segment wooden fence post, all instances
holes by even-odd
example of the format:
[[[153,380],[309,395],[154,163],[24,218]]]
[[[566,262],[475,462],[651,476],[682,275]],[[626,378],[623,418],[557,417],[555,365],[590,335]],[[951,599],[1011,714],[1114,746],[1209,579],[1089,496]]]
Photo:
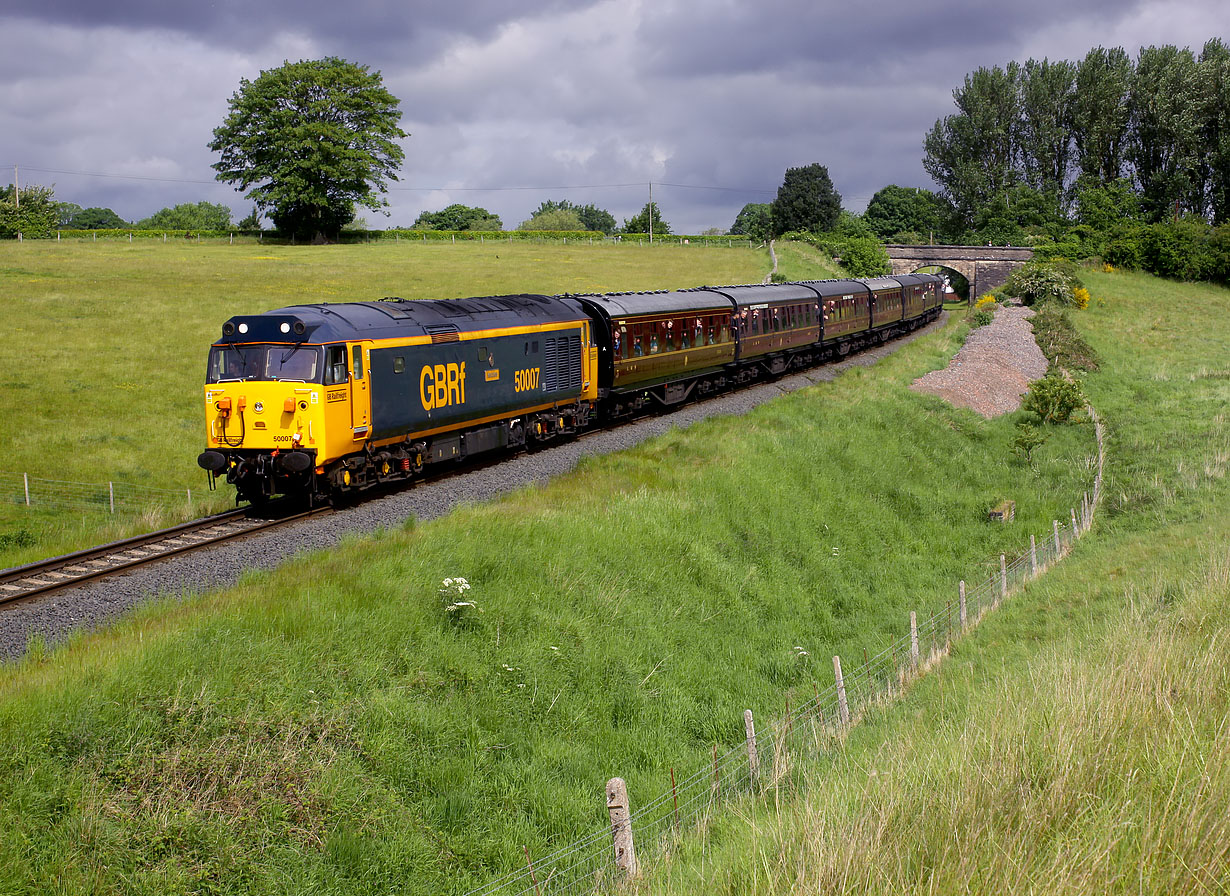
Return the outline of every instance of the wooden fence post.
[[[963,579],[959,583],[959,611],[960,627],[963,632],[967,625],[968,614],[967,613],[967,604],[966,585]]]
[[[748,754],[749,768],[749,782],[753,792],[757,789],[759,776],[758,755],[754,723],[752,710],[747,709],[744,713],[745,734]]]
[[[30,497],[29,478],[28,473],[23,473],[24,488],[25,496],[25,503],[28,508],[31,503]]]
[[[838,709],[840,726],[845,727],[849,725],[849,711],[846,691],[841,667],[840,656],[834,656],[833,659],[838,700]]]
[[[1076,513],[1074,509],[1070,509],[1071,519],[1071,527],[1072,535],[1071,542],[1074,542],[1078,535],[1078,531]]]
[[[1053,520],[1053,531],[1054,553],[1054,560],[1056,561],[1060,558],[1061,549],[1060,538],[1057,520]]]
[[[912,671],[917,671],[919,664],[920,657],[919,652],[919,644],[917,622],[917,616],[915,611],[910,611],[910,662]]]
[[[109,499],[110,513],[114,514],[115,510],[114,491],[114,487],[113,482],[109,482]]]
[[[1001,552],[1000,559],[1000,593],[1001,599],[1005,599],[1008,594],[1008,586],[1006,564],[1006,555]]]
[[[606,787],[607,806],[610,819],[616,867],[623,871],[628,879],[632,879],[637,873],[637,864],[630,818],[628,794],[625,780],[616,776],[608,781]]]
[[[1038,574],[1038,568],[1036,544],[1035,536],[1031,533],[1030,538],[1030,562],[1031,578],[1036,578]]]

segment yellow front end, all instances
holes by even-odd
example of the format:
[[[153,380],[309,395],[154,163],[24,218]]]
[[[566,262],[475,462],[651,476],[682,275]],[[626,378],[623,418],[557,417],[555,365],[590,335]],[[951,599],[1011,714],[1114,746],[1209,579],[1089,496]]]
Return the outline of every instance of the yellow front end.
[[[323,387],[299,382],[241,381],[209,384],[205,387],[207,448],[200,461],[202,467],[236,485],[241,497],[254,500],[274,494],[308,491],[326,438]]]

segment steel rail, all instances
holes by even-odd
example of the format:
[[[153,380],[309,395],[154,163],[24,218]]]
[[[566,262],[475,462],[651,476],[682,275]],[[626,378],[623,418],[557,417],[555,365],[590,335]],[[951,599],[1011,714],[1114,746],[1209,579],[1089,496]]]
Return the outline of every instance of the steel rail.
[[[0,605],[11,603],[106,576],[200,548],[268,529],[331,510],[325,506],[282,517],[263,519],[251,518],[249,508],[241,508],[111,543],[5,570],[0,573]]]

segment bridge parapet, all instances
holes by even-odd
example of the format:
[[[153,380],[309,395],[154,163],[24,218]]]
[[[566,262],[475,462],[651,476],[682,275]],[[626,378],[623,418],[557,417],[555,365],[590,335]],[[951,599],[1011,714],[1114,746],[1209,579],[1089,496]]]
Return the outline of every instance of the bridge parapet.
[[[1034,257],[1034,249],[1027,247],[963,246],[941,245],[890,245],[886,247],[894,274],[912,273],[922,267],[939,266],[954,270],[966,278],[970,285],[970,302],[975,301],[976,297],[1003,284],[1013,269],[1022,265]]]

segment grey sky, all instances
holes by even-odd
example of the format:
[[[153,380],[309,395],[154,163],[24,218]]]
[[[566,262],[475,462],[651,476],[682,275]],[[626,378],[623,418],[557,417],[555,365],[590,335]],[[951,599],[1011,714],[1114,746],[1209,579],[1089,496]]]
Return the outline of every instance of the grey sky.
[[[381,71],[386,85],[402,104],[406,160],[388,195],[391,215],[365,214],[370,226],[410,226],[419,213],[456,202],[486,207],[514,228],[545,198],[596,203],[623,221],[645,205],[650,181],[662,214],[678,233],[728,227],[744,203],[770,201],[787,167],[819,162],[827,166],[846,207],[860,212],[875,191],[886,184],[933,187],[921,166],[923,136],[936,119],[954,111],[950,92],[974,68],[1042,57],[1080,59],[1092,46],[1124,46],[1133,57],[1142,45],[1173,43],[1198,50],[1209,37],[1230,38],[1230,16],[1220,0],[1041,0],[1020,4],[882,2],[674,0],[391,2],[168,2],[164,0],[9,0],[0,17],[0,183],[9,183],[18,164],[22,183],[54,184],[59,200],[110,208],[132,221],[179,202],[220,201],[243,217],[252,206],[229,186],[214,182],[208,143],[240,81],[287,61],[337,55]]]

